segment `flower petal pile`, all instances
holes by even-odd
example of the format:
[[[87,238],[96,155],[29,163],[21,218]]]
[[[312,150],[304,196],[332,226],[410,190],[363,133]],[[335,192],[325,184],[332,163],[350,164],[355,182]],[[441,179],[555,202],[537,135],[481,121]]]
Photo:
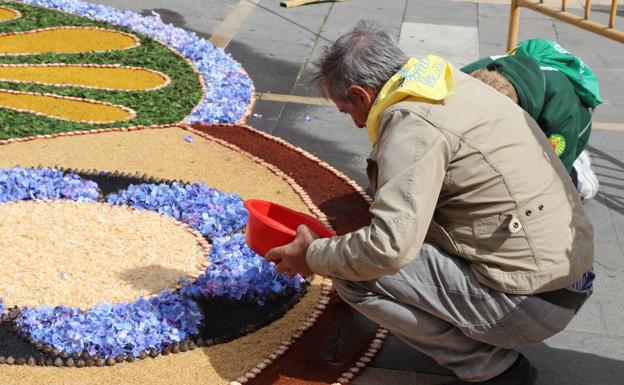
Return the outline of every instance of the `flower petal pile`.
[[[25,3],[46,7],[84,16],[96,20],[112,23],[146,35],[175,49],[191,62],[200,73],[207,87],[206,94],[204,98],[190,116],[186,120],[190,123],[235,123],[243,117],[251,100],[253,89],[252,81],[246,74],[239,63],[234,60],[220,48],[214,46],[209,42],[199,37],[195,33],[186,31],[163,22],[159,15],[155,13],[151,16],[142,16],[134,12],[118,10],[109,6],[89,3],[76,0],[24,0]]]
[[[235,193],[229,194],[210,188],[205,184],[174,184],[148,184],[132,185],[116,194],[109,195],[108,202],[115,205],[124,205],[140,209],[154,211],[174,218],[189,225],[203,235],[210,238],[223,235],[239,229],[246,225],[248,213],[244,208],[242,199]]]
[[[262,303],[264,299],[274,294],[279,294],[289,289],[299,292],[304,279],[299,275],[292,278],[285,274],[278,274],[275,270],[275,264],[260,256],[247,247],[244,234],[235,234],[230,237],[221,237],[213,239],[212,249],[209,258],[211,263],[207,268],[205,273],[198,277],[194,283],[182,287],[181,293],[193,297],[217,297],[237,301],[244,300]]]
[[[98,185],[94,182],[86,180],[75,174],[66,174],[58,170],[50,168],[29,168],[15,167],[11,169],[0,169],[0,203],[11,201],[26,200],[36,200],[69,199],[80,202],[93,202],[98,200],[100,193]]]
[[[15,322],[35,340],[52,346],[68,353],[81,353],[85,351],[92,355],[98,355],[106,357],[116,357],[123,354],[137,357],[143,352],[153,348],[162,349],[164,344],[178,342],[191,335],[196,335],[203,316],[197,303],[178,294],[165,291],[148,300],[142,298],[130,304],[115,304],[103,303],[88,311],[60,306],[54,307],[24,308]]]

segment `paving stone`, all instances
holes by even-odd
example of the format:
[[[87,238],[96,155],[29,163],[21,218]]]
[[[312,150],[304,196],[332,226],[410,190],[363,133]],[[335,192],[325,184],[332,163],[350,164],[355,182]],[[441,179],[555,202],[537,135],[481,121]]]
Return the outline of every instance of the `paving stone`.
[[[595,250],[595,263],[600,265],[607,271],[617,277],[621,274],[624,274],[624,253],[622,253],[622,247],[618,240],[614,238],[610,240],[603,237],[597,240]],[[605,293],[609,295],[613,293]]]
[[[622,315],[624,312],[624,301],[621,297],[616,299],[601,299],[599,303],[601,316],[603,318],[605,327],[605,334],[624,337],[624,330],[622,327]]]
[[[474,27],[418,23],[404,22],[402,28],[399,43],[401,47],[408,56],[413,56],[418,58],[423,57],[429,54],[433,54],[444,58],[457,67],[461,67],[474,61],[479,58],[478,28]]]
[[[301,66],[311,46],[307,44],[300,44],[271,41],[251,40],[239,41],[238,38],[229,44],[226,51],[238,60],[253,79],[257,92],[264,92],[269,91],[275,93],[290,94],[300,71]]]
[[[408,371],[400,371],[376,368],[369,367],[351,383],[354,385],[365,385],[388,384],[400,384],[423,385],[438,385],[448,383],[454,377],[433,375]]]
[[[593,297],[586,301],[586,302],[565,329],[565,330],[569,331],[590,332],[599,334],[603,334],[607,331],[602,317],[601,306],[601,300]]]
[[[619,385],[624,377],[624,358],[621,347],[624,343],[624,337],[599,335],[599,334],[564,331],[544,343],[529,345],[521,349],[531,362],[538,370],[538,378],[537,385]]]
[[[320,9],[303,7],[303,9],[295,12],[290,11],[290,9],[279,6],[279,1],[262,1],[257,5],[243,24],[237,34],[237,39],[244,41],[249,38],[256,40],[267,40],[301,44],[306,42],[313,43],[318,32],[330,7],[328,4],[324,4]]]
[[[611,163],[611,166],[616,166],[621,169],[624,169],[624,159],[615,157],[611,154],[622,152],[624,148],[624,137],[623,132],[618,131],[600,130],[593,130],[591,134],[590,141],[591,151],[595,153],[597,159],[596,162],[600,163],[602,158],[606,162]]]
[[[319,38],[316,44],[310,54],[307,61],[301,71],[293,90],[293,94],[296,95],[314,97],[322,97],[323,95],[316,85],[312,83],[313,77],[312,73],[314,69],[313,63],[319,58],[325,46],[331,44],[331,42]]]
[[[596,244],[605,245],[605,249],[600,249],[596,248],[596,256],[612,251],[606,249],[606,247],[613,245],[616,247],[620,246],[618,238],[615,234],[615,229],[610,209],[602,197],[602,193],[599,193],[598,197],[585,203],[584,202],[584,207],[591,221],[594,228],[594,232],[596,239]],[[596,166],[591,166],[595,172],[599,170]]]
[[[387,0],[383,1],[375,0],[357,0],[357,7],[355,2],[345,2],[335,3],[331,12],[327,19],[322,36],[327,39],[333,41],[352,29],[358,20],[373,20],[379,26],[393,36],[398,39],[404,11],[405,7],[405,0]],[[382,14],[384,17],[377,17]]]
[[[252,114],[249,118],[247,124],[263,131],[272,134],[276,127],[282,114],[285,104],[284,102],[268,101],[258,100]]]
[[[288,103],[285,108],[281,119],[274,133],[286,140],[307,150],[340,170],[364,187],[368,186],[368,180],[365,174],[366,158],[370,151],[370,144],[366,132],[355,127],[349,116],[341,113],[333,106],[311,106]]]
[[[622,274],[618,272],[604,267],[606,265],[600,264],[594,264],[594,268],[596,272],[597,277],[594,283],[594,294],[592,295],[592,299],[603,300],[607,300],[613,298],[616,293],[622,293]],[[607,308],[602,308],[606,312],[611,312],[615,309]],[[621,317],[621,311],[613,314],[615,314]]]
[[[122,0],[107,0],[103,1],[95,0],[89,0],[89,2],[99,4],[103,3],[117,8],[137,12],[146,15],[150,15],[153,10],[159,13],[164,21],[184,29],[197,32],[201,36],[206,38],[209,37],[212,31],[237,4],[234,2],[225,2],[222,0],[186,0],[183,2],[174,2],[167,0],[136,0],[132,1]]]
[[[493,42],[484,42],[480,40],[479,43],[479,52],[481,57],[485,57],[490,56],[499,55],[502,53],[506,52],[506,42],[501,40]],[[481,30],[479,33],[481,34]]]
[[[438,24],[460,26],[477,27],[477,4],[471,3],[451,3],[443,1],[429,0],[413,0],[408,2],[405,12],[404,22],[417,23]]]
[[[479,39],[481,43],[494,43],[501,44],[504,49],[497,54],[506,53],[507,36],[508,32],[508,18],[496,17],[479,17]],[[556,34],[553,28],[551,20],[531,19],[526,19],[522,18],[519,27],[518,41],[534,38],[541,38],[545,39],[556,40]]]
[[[510,13],[510,5],[508,4],[501,5],[481,3],[482,4],[478,4],[478,16],[490,17],[507,18],[508,21]],[[521,12],[521,19],[551,20],[550,18],[537,12],[522,8],[520,12]]]

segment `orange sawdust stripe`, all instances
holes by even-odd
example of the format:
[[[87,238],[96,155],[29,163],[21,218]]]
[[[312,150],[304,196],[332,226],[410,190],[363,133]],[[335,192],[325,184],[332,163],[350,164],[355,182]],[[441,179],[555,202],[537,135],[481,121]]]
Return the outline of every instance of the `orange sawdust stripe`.
[[[31,55],[45,53],[77,53],[100,52],[129,49],[140,45],[139,39],[133,35],[118,31],[92,27],[73,27],[55,27],[22,32],[16,32],[0,34],[0,55]]]
[[[171,80],[167,75],[154,70],[137,67],[128,67],[116,65],[74,64],[54,63],[56,64],[0,64],[0,82],[29,83],[62,87],[74,86],[107,90],[132,91],[148,91],[158,89],[170,84]]]
[[[20,18],[22,16],[20,12],[16,10],[9,8],[4,7],[0,7],[0,22],[4,21],[8,21]]]
[[[93,100],[68,97],[52,94],[44,94],[4,90],[0,90],[0,108],[4,108],[20,112],[32,113],[40,116],[72,121],[91,124],[104,124],[130,120],[137,115],[132,109],[126,107]]]

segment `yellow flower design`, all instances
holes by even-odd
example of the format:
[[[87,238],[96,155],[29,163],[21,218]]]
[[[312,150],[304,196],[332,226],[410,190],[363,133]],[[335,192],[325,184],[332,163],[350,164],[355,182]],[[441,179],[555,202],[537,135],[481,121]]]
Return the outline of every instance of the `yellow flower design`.
[[[21,17],[21,13],[19,11],[12,9],[4,7],[0,7],[0,22],[3,21],[7,21],[17,19]]]
[[[160,72],[145,68],[114,65],[50,63],[46,64],[0,64],[0,82],[25,83],[59,87],[79,87],[115,91],[140,92],[157,90],[170,84],[171,80],[168,76]],[[94,27],[63,26],[20,32],[0,33],[0,56],[19,56],[51,53],[58,54],[70,54],[117,51],[133,48],[141,44],[136,36],[120,31]],[[47,93],[35,93],[18,91],[0,90],[0,108],[42,116],[76,122],[94,124],[105,124],[126,121],[136,117],[136,112],[129,107],[107,103],[85,98],[76,98]],[[0,6],[0,21],[7,21],[22,17],[19,12]]]

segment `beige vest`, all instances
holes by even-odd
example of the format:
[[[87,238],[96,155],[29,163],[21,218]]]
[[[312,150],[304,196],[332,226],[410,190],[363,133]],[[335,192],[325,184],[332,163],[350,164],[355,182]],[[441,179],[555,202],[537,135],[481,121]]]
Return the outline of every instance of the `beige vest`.
[[[435,105],[408,99],[385,110],[380,123],[379,141],[370,154],[368,172],[375,199],[371,207],[373,218],[371,225],[340,237],[313,241],[305,257],[312,271],[321,275],[348,280],[370,280],[383,275],[392,274],[418,256],[422,243],[426,240],[439,246],[447,252],[472,261],[472,269],[479,281],[487,286],[507,293],[530,294],[563,288],[578,280],[593,262],[594,250],[593,230],[570,177],[540,129],[529,115],[503,95],[468,75],[455,70],[456,94]]]

